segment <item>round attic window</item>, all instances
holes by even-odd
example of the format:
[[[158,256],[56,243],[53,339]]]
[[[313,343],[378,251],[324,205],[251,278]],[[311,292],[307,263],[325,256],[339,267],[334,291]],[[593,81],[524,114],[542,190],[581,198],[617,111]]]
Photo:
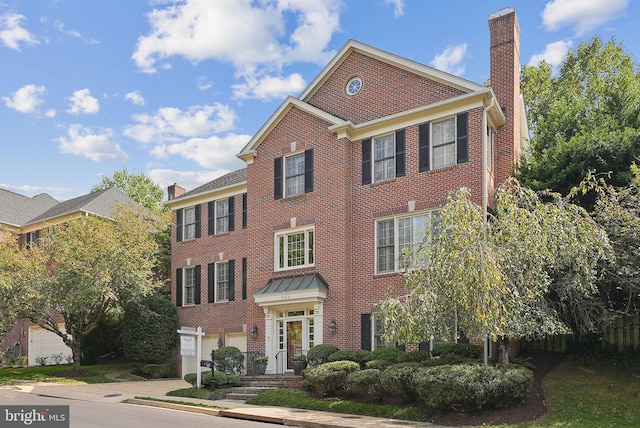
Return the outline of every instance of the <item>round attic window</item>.
[[[348,81],[346,88],[346,91],[348,95],[354,95],[358,93],[361,90],[362,86],[362,79],[358,77],[355,77]]]

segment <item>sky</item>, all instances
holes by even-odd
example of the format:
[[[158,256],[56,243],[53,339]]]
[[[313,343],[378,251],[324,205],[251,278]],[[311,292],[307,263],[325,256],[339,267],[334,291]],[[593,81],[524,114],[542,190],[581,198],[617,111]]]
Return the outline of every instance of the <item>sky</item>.
[[[423,0],[0,0],[0,187],[30,197],[44,192],[61,201],[89,193],[103,178],[123,169],[135,174],[144,174],[164,189],[175,182],[189,190],[246,165],[235,156],[289,95],[298,96],[350,38],[483,85],[489,74],[489,44],[488,15],[513,5],[521,28],[521,63],[536,65],[543,59],[557,67],[566,53],[598,34],[605,42],[614,38],[640,63],[640,0],[450,0],[443,2]]]

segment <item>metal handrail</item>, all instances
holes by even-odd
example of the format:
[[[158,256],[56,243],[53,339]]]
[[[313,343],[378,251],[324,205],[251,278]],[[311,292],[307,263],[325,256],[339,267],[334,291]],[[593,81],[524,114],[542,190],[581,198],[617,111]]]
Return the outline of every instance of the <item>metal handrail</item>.
[[[290,369],[284,364],[289,362],[289,355],[291,351],[292,356],[299,355],[307,355],[308,351],[307,349],[297,349],[293,351],[283,350],[279,351],[275,356],[276,360],[276,372],[275,374],[278,379],[288,373],[293,373],[293,369]]]

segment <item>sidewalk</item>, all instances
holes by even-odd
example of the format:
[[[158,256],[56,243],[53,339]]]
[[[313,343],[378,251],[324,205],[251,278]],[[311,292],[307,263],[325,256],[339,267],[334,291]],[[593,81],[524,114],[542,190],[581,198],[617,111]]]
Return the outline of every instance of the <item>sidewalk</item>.
[[[287,426],[322,428],[376,428],[419,427],[442,428],[441,426],[428,423],[334,413],[308,410],[263,406],[249,405],[242,402],[226,400],[207,400],[165,396],[168,391],[190,387],[188,383],[182,380],[154,380],[152,381],[137,381],[84,385],[36,384],[10,387],[24,392],[47,396],[89,401],[117,402],[166,408],[177,410],[195,412],[215,416],[275,423]],[[213,406],[217,408],[206,408],[182,404],[166,403],[159,400],[164,400]],[[134,397],[152,398],[152,400],[141,400]]]

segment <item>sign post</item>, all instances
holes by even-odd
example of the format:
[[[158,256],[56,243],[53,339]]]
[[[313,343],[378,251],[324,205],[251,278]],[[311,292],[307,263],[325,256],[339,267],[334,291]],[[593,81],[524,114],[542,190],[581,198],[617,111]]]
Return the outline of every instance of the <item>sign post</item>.
[[[200,327],[195,328],[183,326],[176,332],[180,334],[181,354],[183,356],[196,356],[196,387],[199,388],[202,386],[199,363],[201,359],[201,347],[202,337],[205,334]]]

